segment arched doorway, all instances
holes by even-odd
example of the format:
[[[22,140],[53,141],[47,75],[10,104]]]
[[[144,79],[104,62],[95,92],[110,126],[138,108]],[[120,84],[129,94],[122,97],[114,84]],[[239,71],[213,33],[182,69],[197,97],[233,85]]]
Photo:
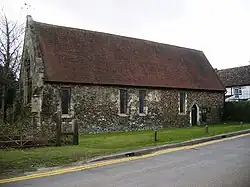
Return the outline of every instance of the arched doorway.
[[[199,124],[198,123],[198,108],[196,104],[194,104],[191,109],[191,122],[192,126],[195,125]]]

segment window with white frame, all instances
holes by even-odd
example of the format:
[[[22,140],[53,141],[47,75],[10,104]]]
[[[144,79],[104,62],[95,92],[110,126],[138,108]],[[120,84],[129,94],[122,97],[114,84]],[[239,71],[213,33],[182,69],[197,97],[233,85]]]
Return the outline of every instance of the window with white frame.
[[[234,95],[238,96],[243,94],[242,93],[241,87],[237,87],[239,88],[234,88]]]

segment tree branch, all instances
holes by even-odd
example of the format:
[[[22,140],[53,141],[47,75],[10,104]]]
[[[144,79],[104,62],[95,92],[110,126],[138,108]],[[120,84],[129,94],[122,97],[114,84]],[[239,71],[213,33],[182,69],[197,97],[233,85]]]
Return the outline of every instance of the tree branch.
[[[8,35],[12,35],[10,34],[16,29],[17,23],[17,22],[12,26],[10,27],[12,27],[9,31]],[[10,25],[10,24],[11,23],[7,24]]]
[[[4,50],[5,52],[7,50],[6,47],[1,38],[0,39],[0,46],[1,44],[0,48],[1,46]]]
[[[19,42],[15,48],[14,48],[12,53],[10,54],[10,58],[12,58],[12,57],[16,51],[19,51],[21,46],[21,42]]]
[[[19,70],[20,66],[20,53],[22,42],[21,38],[23,33],[24,28],[23,30],[21,26],[22,25],[18,25],[18,22],[13,22],[7,18],[6,14],[2,13],[0,17],[0,64],[3,64],[3,70],[6,77],[12,79],[11,77],[16,76],[16,74]]]

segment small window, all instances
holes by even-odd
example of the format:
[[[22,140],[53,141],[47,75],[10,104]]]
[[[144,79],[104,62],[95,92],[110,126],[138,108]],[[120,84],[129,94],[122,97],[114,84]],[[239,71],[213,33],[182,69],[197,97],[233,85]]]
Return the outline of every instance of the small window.
[[[234,95],[239,96],[237,95],[242,95],[242,91],[240,87],[238,88],[234,88]]]
[[[30,78],[29,77],[27,88],[27,104],[31,103],[32,97],[32,82]]]
[[[127,90],[121,89],[120,92],[120,114],[126,114],[127,112]]]
[[[140,114],[144,114],[146,112],[144,111],[145,101],[146,91],[144,90],[139,90],[139,112]]]
[[[26,104],[27,104],[31,103],[32,95],[32,80],[30,72],[30,61],[31,60],[27,59],[24,61],[25,65],[24,63],[25,67],[26,79],[27,80],[26,85]]]
[[[183,114],[185,114],[186,110],[186,93],[184,92],[180,92],[180,98],[179,102],[180,100],[179,107],[179,112]]]
[[[203,122],[207,122],[207,115],[208,109],[204,108],[201,108],[201,112],[200,110],[201,114],[201,121]]]
[[[62,114],[69,114],[69,112],[70,104],[71,92],[70,88],[61,88],[61,104]]]

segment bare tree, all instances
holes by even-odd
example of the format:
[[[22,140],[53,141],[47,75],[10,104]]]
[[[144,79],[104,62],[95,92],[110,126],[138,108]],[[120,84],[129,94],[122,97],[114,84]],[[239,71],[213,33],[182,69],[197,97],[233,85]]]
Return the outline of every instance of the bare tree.
[[[19,71],[20,67],[21,50],[22,46],[22,39],[24,31],[24,30],[23,26],[18,23],[18,21],[14,22],[7,18],[6,14],[2,11],[0,15],[0,60],[1,76],[4,80],[7,80],[7,84],[3,84],[2,86],[1,109],[4,116],[6,116],[5,95],[8,88],[9,87],[14,83],[17,78],[17,75]]]

